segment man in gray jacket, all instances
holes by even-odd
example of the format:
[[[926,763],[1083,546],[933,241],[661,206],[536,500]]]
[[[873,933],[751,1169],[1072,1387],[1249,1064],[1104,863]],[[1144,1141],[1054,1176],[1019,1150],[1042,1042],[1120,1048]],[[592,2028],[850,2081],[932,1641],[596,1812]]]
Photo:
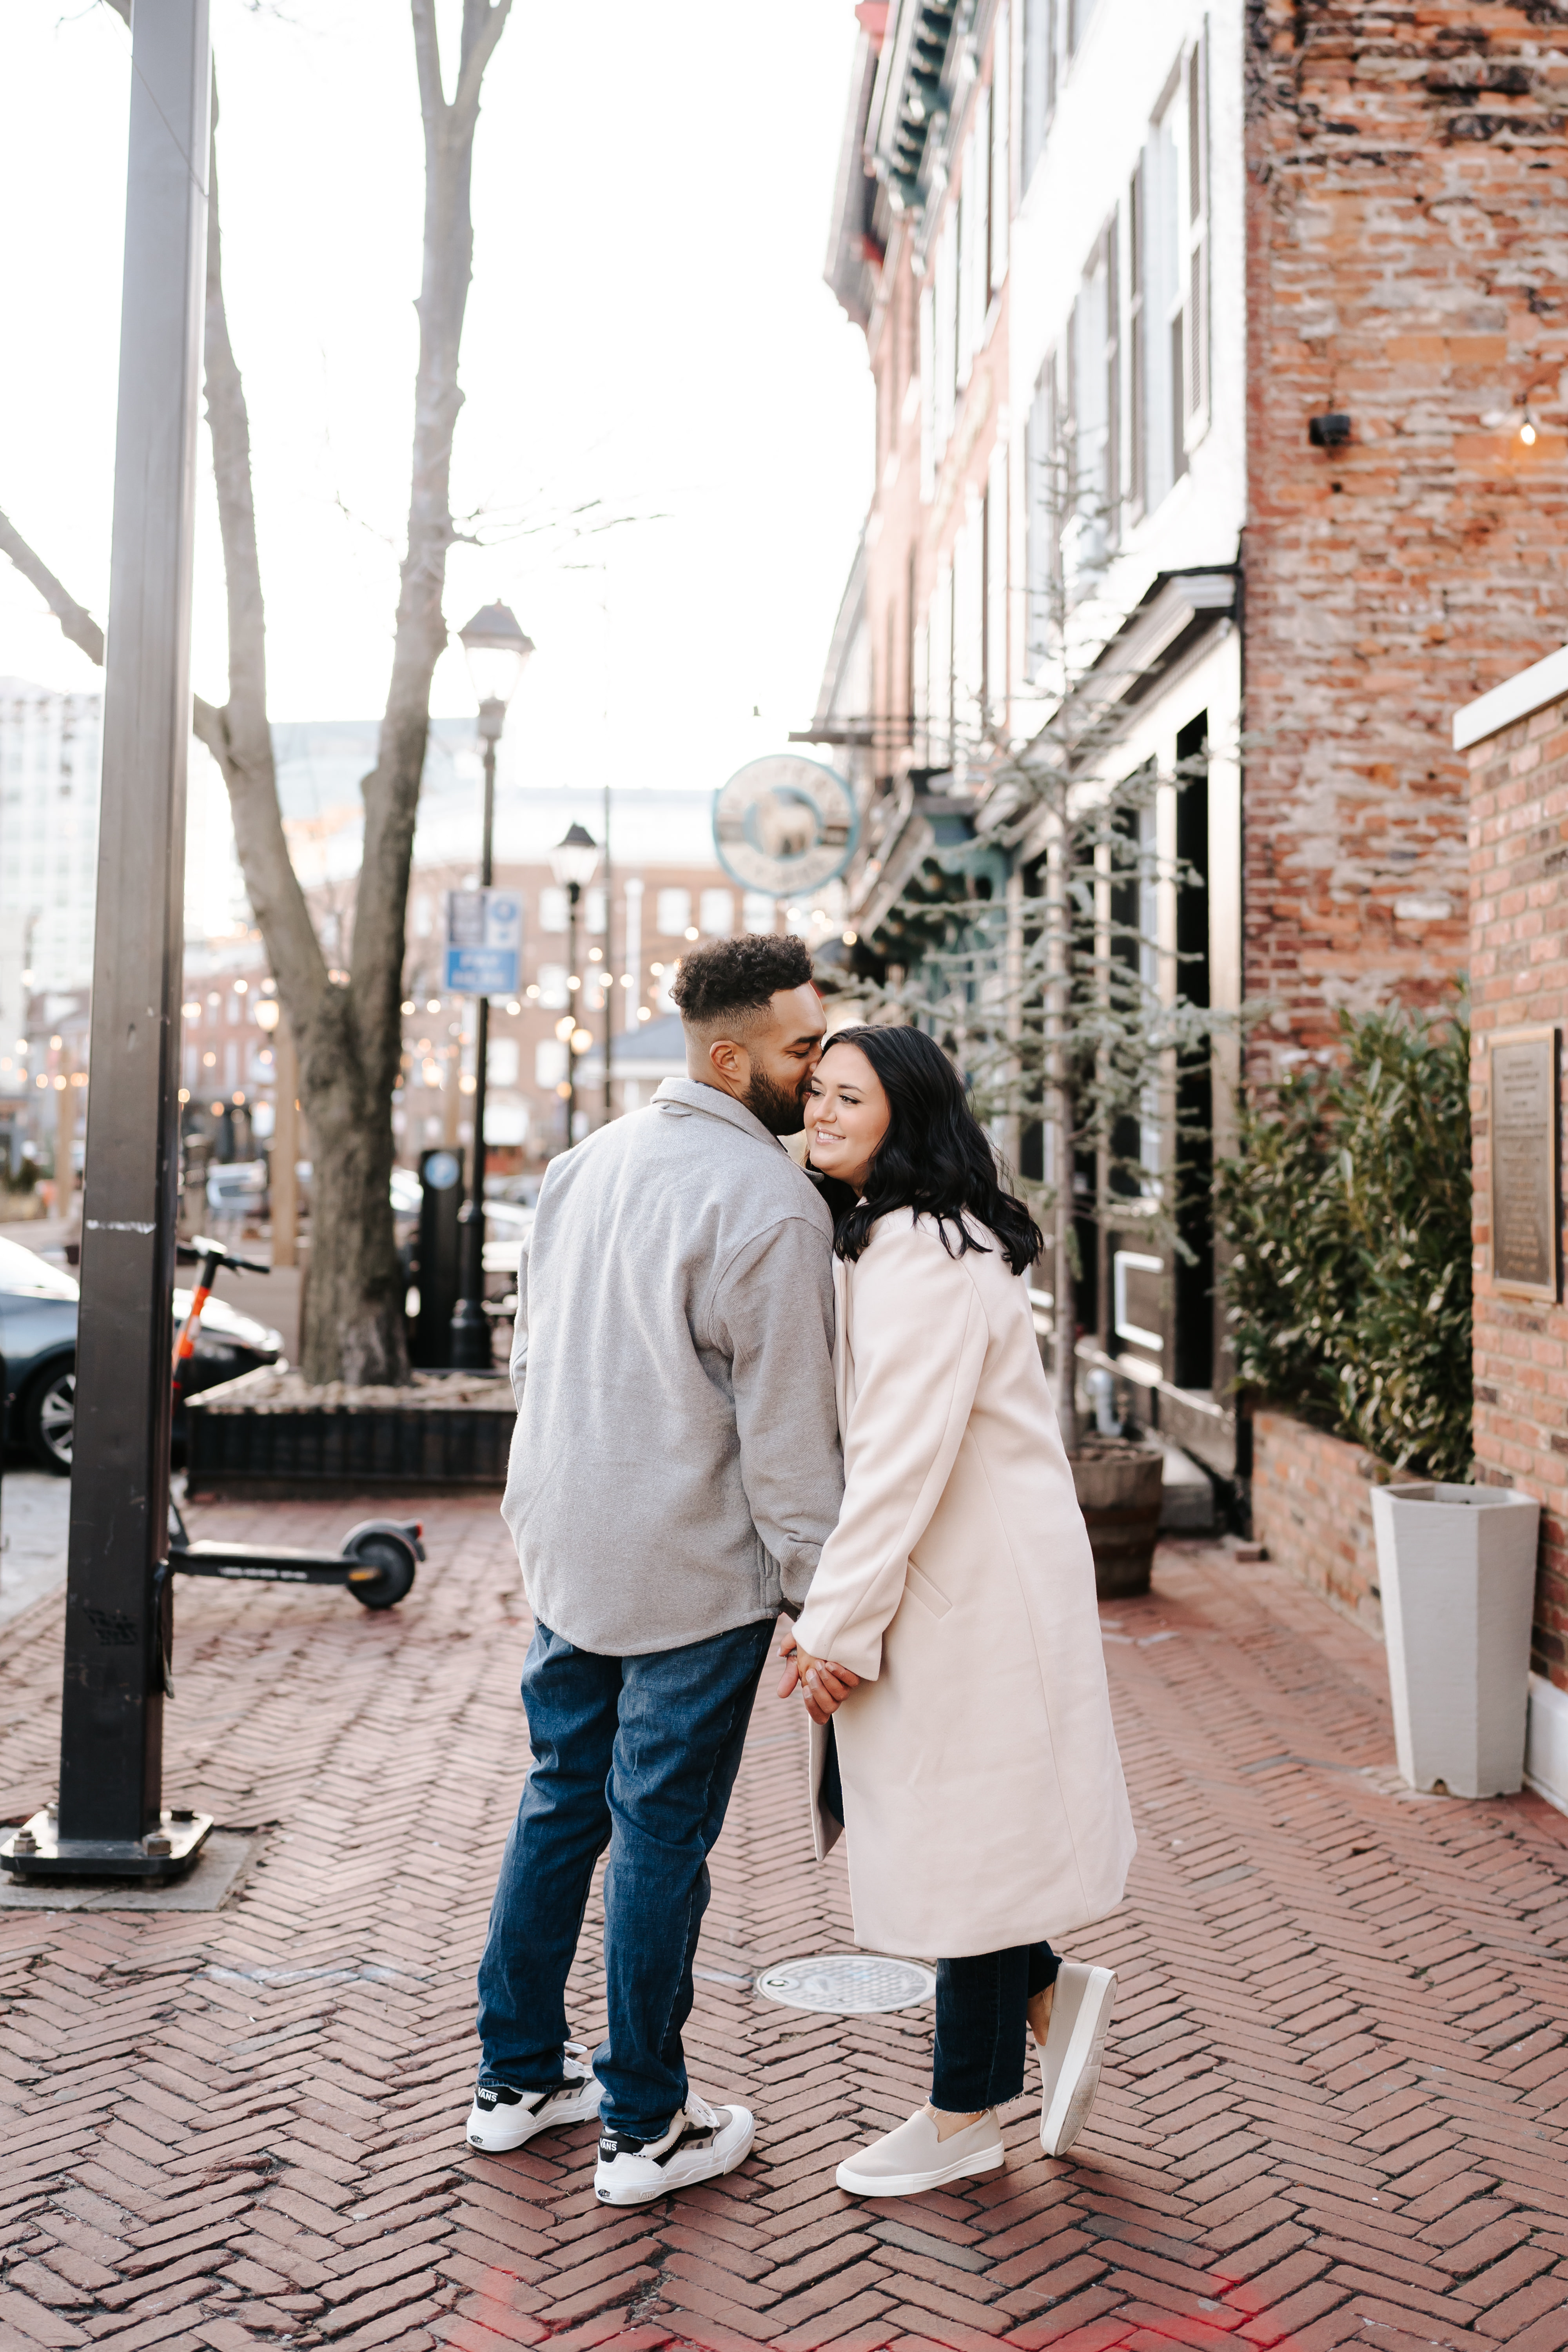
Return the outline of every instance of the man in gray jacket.
[[[521,1681],[533,1759],[503,1863],[479,1975],[481,2067],[467,2137],[489,2153],[518,2147],[541,2130],[602,2113],[595,2192],[604,2202],[634,2205],[734,2168],[751,2147],[754,2121],[742,2106],[712,2108],[689,2093],[680,2042],[709,1884],[707,1859],[722,1825],[763,1664],[780,1608],[797,1613],[840,1503],[842,1476],[832,1364],[831,1216],[777,1138],[798,1130],[826,1024],[800,940],[754,935],[712,943],[686,958],[673,990],[687,1036],[688,1077],[664,1081],[649,1108],[609,1125],[551,1163],[521,1266],[512,1374],[519,1409],[503,1508],[536,1623]],[[589,2070],[568,2038],[563,1996],[596,1861],[606,1846],[605,1955],[610,2029]]]

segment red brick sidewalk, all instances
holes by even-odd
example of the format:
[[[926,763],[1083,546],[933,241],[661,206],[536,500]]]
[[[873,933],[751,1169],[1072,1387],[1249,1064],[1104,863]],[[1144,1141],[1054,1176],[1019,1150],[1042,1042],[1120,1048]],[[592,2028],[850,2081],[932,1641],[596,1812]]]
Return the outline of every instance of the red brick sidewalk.
[[[165,1793],[234,1823],[278,1825],[244,1892],[220,1915],[0,1914],[0,2066],[6,2086],[0,2206],[0,2344],[194,2347],[1067,2347],[1424,2346],[1551,2352],[1568,2345],[1567,1822],[1531,1798],[1478,1805],[1410,1796],[1394,1779],[1380,1650],[1279,1575],[1196,1548],[1164,1554],[1155,1600],[1108,1611],[1105,1631],[1142,1845],[1125,1910],[1072,1947],[1122,1971],[1118,2025],[1099,2110],[1070,2161],[1043,2160],[1026,2102],[1008,2114],[1009,2169],[973,2193],[864,2206],[833,2188],[837,2156],[913,2109],[928,2083],[930,2011],[840,2021],[758,2002],[747,1980],[762,1962],[848,1943],[842,1869],[811,1864],[802,1817],[800,1717],[765,1696],[718,1859],[690,2044],[698,2088],[745,2097],[759,2112],[757,2154],[728,2182],[631,2214],[595,2206],[587,2127],[508,2159],[475,2158],[460,2138],[472,2075],[472,1969],[524,1759],[515,1684],[526,1633],[505,1538],[489,1503],[426,1508],[431,1563],[401,1612],[377,1618],[334,1593],[183,1584]],[[53,1790],[59,1634],[57,1601],[8,1630],[3,1676],[3,1811],[19,1818]],[[204,1528],[325,1536],[355,1512],[207,1512]],[[594,1920],[575,1984],[575,2027],[592,2042],[603,2019]]]

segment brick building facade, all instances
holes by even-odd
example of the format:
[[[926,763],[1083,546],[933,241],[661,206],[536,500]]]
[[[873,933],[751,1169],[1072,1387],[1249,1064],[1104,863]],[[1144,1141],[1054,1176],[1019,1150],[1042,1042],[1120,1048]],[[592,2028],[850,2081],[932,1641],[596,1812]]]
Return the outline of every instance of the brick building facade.
[[[1472,1129],[1476,1191],[1473,1266],[1476,1459],[1482,1477],[1526,1489],[1542,1501],[1542,1543],[1535,1622],[1531,1743],[1555,1758],[1535,1776],[1568,1794],[1568,1310],[1562,1298],[1562,1056],[1568,997],[1568,649],[1533,666],[1461,711],[1453,728],[1457,756],[1468,758],[1471,962],[1474,1013]],[[1528,1286],[1507,1278],[1519,1268],[1500,1258],[1493,1229],[1493,1160],[1497,1122],[1494,1052],[1510,1033],[1544,1029],[1556,1094],[1542,1104],[1546,1163],[1539,1172],[1550,1202],[1551,1230],[1542,1235],[1544,1282]]]
[[[814,725],[855,762],[866,823],[845,914],[868,962],[891,901],[954,827],[986,831],[992,775],[1093,699],[1095,785],[1146,771],[1173,779],[1161,825],[1195,878],[1170,883],[1159,935],[1186,940],[1185,991],[1243,1015],[1258,1073],[1333,1050],[1337,1011],[1448,997],[1467,959],[1466,776],[1448,735],[1452,710],[1568,637],[1568,415],[1558,383],[1568,352],[1563,218],[1568,20],[1533,0],[1393,8],[1373,0],[865,0],[827,276],[866,337],[879,388],[875,493]],[[1196,1234],[1196,1274],[1140,1249],[1141,1307],[1125,1324],[1106,1267],[1086,1319],[1163,1425],[1225,1473],[1237,1469],[1212,1239]],[[1221,1050],[1215,1089],[1216,1149],[1225,1149],[1230,1058]],[[1014,885],[1039,843],[1013,842]]]
[[[1334,1008],[1442,997],[1467,961],[1465,774],[1448,735],[1450,712],[1568,637],[1568,444],[1560,378],[1568,352],[1568,298],[1562,229],[1567,186],[1568,26],[1554,9],[1444,0],[1393,10],[1381,0],[1256,0],[1248,13],[1247,305],[1248,506],[1244,544],[1246,698],[1246,994],[1274,1003],[1271,1034],[1316,1050],[1331,1041]]]

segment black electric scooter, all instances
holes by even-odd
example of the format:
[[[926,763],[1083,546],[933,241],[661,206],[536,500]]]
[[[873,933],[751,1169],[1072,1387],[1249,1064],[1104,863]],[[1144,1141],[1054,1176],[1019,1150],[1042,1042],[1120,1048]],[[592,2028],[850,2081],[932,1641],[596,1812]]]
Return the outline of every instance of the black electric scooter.
[[[344,1586],[363,1607],[379,1611],[399,1603],[415,1585],[417,1563],[425,1559],[422,1522],[374,1519],[359,1523],[347,1533],[338,1553],[209,1540],[191,1541],[177,1506],[171,1500],[170,1570],[185,1575],[318,1586]],[[190,1309],[176,1343],[174,1367],[177,1389],[180,1365],[193,1355],[203,1312],[221,1267],[267,1276],[271,1268],[238,1257],[219,1242],[198,1234],[191,1245],[180,1244],[179,1257],[201,1265]]]

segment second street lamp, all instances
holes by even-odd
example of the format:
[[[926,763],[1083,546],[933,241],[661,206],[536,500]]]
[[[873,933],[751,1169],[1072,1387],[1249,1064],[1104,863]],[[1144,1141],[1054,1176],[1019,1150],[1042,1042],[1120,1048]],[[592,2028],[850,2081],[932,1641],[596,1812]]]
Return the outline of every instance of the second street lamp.
[[[576,977],[577,909],[583,889],[593,880],[599,866],[599,846],[591,835],[575,820],[549,856],[556,885],[565,889],[568,900],[568,1010],[574,1017],[578,1009],[572,1000],[572,980]],[[574,1140],[576,1024],[575,1017],[565,1037],[567,1059],[565,1086],[566,1124],[565,1144],[569,1150]]]
[[[503,730],[506,709],[533,647],[508,607],[498,603],[480,609],[458,634],[479,704],[478,730],[483,749],[484,793],[480,887],[487,892],[492,885],[496,747]],[[450,1361],[456,1369],[489,1370],[493,1367],[490,1331],[484,1311],[484,1197],[489,997],[481,992],[476,1000],[475,1037],[476,1057],[470,1192],[460,1215],[458,1255],[461,1294],[451,1322]]]

